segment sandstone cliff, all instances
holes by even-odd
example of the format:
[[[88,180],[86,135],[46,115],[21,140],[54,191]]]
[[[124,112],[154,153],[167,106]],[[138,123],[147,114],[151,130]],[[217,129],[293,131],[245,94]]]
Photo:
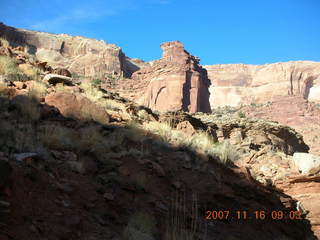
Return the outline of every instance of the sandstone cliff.
[[[242,103],[246,104],[255,103],[259,103],[271,101],[278,96],[300,96],[308,100],[313,101],[320,102],[320,63],[308,61],[294,61],[289,62],[259,65],[233,64],[227,64],[204,66],[207,69],[209,78],[211,80],[210,95],[210,103],[214,106],[222,106],[226,105],[235,106]]]
[[[42,32],[38,32],[10,27],[0,23],[0,37],[6,39],[14,47],[19,45],[27,48],[29,53],[33,54],[41,61],[47,62],[54,67],[62,67],[66,68],[70,71],[80,75],[91,76],[101,76],[106,73],[110,73],[118,75],[131,76],[132,72],[137,70],[138,67],[126,57],[119,47],[114,44],[109,44],[103,41],[76,36],[72,36],[64,34],[53,34]]]
[[[143,81],[148,83],[144,94],[139,100],[140,103],[155,110],[164,111],[173,111],[182,110],[192,112],[200,111],[205,112],[210,112],[209,95],[208,88],[210,84],[206,70],[199,65],[199,59],[191,55],[185,50],[183,44],[180,42],[176,41],[174,42],[168,42],[160,45],[163,50],[163,55],[162,59],[153,62],[148,66],[143,68],[132,75],[133,79],[138,82]]]

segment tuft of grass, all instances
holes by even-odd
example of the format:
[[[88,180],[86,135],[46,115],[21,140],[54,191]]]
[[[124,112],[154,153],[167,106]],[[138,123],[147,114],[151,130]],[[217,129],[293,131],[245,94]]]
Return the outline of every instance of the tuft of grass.
[[[91,101],[96,102],[102,99],[103,95],[103,93],[96,88],[92,83],[93,82],[86,81],[82,81],[84,82],[81,82],[80,86],[84,91],[84,95],[91,100]]]
[[[235,148],[229,141],[230,140],[226,140],[222,142],[217,144],[216,145],[212,150],[211,155],[214,156],[218,157],[219,160],[224,164],[228,164],[232,162],[234,162],[239,159],[239,154],[237,150]]]
[[[28,92],[28,96],[33,97],[31,98],[36,98],[38,100],[46,96],[48,86],[44,82],[36,81],[32,83],[32,85]]]
[[[6,75],[6,78],[11,81],[24,81],[29,79],[29,78],[26,74],[21,71],[18,65],[16,60],[7,56],[0,56],[0,75]]]
[[[150,122],[144,125],[144,129],[157,135],[160,136],[162,141],[173,145],[174,146],[188,148],[200,154],[203,154],[211,157],[214,159],[218,158],[220,162],[224,164],[228,164],[235,161],[239,158],[238,153],[233,146],[229,141],[225,141],[221,143],[216,143],[213,138],[209,133],[204,131],[200,131],[195,134],[191,137],[187,138],[183,132],[179,130],[172,128],[169,123],[157,122],[153,121],[155,122]]]
[[[36,121],[40,119],[40,107],[39,103],[37,99],[31,96],[23,96],[20,100],[16,102],[16,106],[18,111],[20,114],[21,119],[33,121]]]
[[[65,127],[57,125],[52,125],[46,124],[48,125],[43,125],[39,130],[40,139],[44,146],[50,149],[69,151],[74,149],[74,145],[78,140],[78,135],[76,131],[70,128]]]
[[[9,40],[3,39],[5,38],[0,38],[1,45],[5,47],[9,47],[10,45],[8,41]]]
[[[20,74],[22,73],[18,66],[17,61],[14,59],[7,56],[0,56],[0,74],[5,74],[9,75],[14,74]]]
[[[144,125],[144,129],[158,135],[163,139],[161,140],[168,142],[172,142],[172,134],[174,130],[172,128],[169,123],[163,122],[151,121],[153,122],[149,122]]]
[[[20,67],[22,73],[26,75],[29,79],[34,80],[40,81],[38,80],[40,80],[41,70],[38,68],[32,65],[27,65],[21,69]],[[21,64],[20,66],[22,66]]]

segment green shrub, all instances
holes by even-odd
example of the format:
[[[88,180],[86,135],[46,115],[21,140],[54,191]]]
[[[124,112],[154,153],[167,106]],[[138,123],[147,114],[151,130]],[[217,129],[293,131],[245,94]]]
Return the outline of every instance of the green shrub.
[[[93,86],[94,87],[99,87],[97,86],[101,85],[102,81],[101,79],[96,78],[92,80],[91,83]]]
[[[238,113],[239,118],[245,118],[246,117],[245,113],[244,113],[241,111],[239,112]]]

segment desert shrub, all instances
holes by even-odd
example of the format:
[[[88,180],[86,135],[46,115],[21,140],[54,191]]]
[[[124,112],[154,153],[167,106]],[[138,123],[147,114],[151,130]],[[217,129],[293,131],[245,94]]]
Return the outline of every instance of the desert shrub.
[[[161,140],[168,142],[172,142],[172,134],[173,130],[169,123],[153,121],[148,123],[147,122],[144,126],[144,129],[158,135],[163,139]]]
[[[0,56],[0,74],[6,75],[6,79],[10,81],[22,81],[29,80],[29,77],[21,71],[15,59],[11,58],[7,56]]]
[[[15,59],[11,58],[7,56],[0,56],[0,74],[21,74],[21,72]]]
[[[99,128],[96,126],[90,126],[83,128],[78,132],[79,136],[78,140],[74,145],[76,146],[74,146],[77,152],[96,152],[94,151],[99,149],[99,144],[103,145],[104,141],[103,137],[100,132]]]
[[[82,81],[84,82],[81,82],[80,86],[84,91],[84,95],[91,100],[95,102],[99,101],[103,96],[103,93],[96,88],[92,83],[93,82],[86,81]]]
[[[96,79],[91,80],[91,83],[93,87],[98,87],[100,84],[101,86],[102,80],[98,78],[94,78]]]
[[[9,40],[3,39],[5,38],[0,38],[1,45],[5,47],[9,47],[10,45],[8,41]]]
[[[28,92],[28,96],[38,99],[38,100],[46,96],[48,86],[43,82],[38,81],[34,81],[32,85]]]
[[[35,128],[33,124],[29,122],[18,123],[11,121],[2,120],[0,123],[1,147],[2,151],[6,151],[6,150],[10,149],[10,151],[19,152],[32,152],[36,150],[39,144],[35,130]]]
[[[25,120],[35,121],[39,120],[40,116],[40,107],[39,103],[37,99],[31,96],[27,96],[21,95],[16,98],[15,105],[18,111],[20,119]]]
[[[202,153],[208,155],[212,155],[213,148],[215,147],[215,143],[213,138],[206,132],[205,131],[201,131],[197,133],[190,138],[189,141],[190,142],[189,147],[197,152]]]
[[[208,132],[200,131],[190,137],[186,137],[182,131],[174,129],[167,123],[154,122],[150,122],[144,125],[144,129],[153,133],[160,136],[162,141],[166,142],[174,146],[187,148],[199,154],[204,154],[210,156],[214,159],[218,159],[221,163],[226,164],[238,160],[238,153],[235,149],[233,145],[231,145],[229,141],[225,141],[221,143],[216,143],[212,136]]]
[[[239,119],[240,118],[245,118],[246,117],[245,113],[244,113],[240,111],[241,112],[238,112]]]
[[[66,150],[69,151],[74,149],[74,145],[78,140],[78,136],[77,132],[73,129],[57,125],[45,125],[40,127],[40,139],[44,146],[50,149],[62,150]]]
[[[104,107],[109,110],[118,111],[123,109],[123,105],[115,100],[110,99],[106,99],[102,102],[104,102]]]
[[[21,72],[29,78],[27,79],[36,80],[40,80],[41,70],[38,68],[31,65],[27,65],[29,66],[23,68],[22,70],[21,68]]]
[[[138,118],[143,120],[146,121],[151,121],[152,119],[152,118],[148,112],[144,109],[140,110],[139,110],[137,114]]]
[[[239,156],[239,154],[235,148],[236,147],[227,140],[224,141],[216,144],[214,148],[212,148],[211,153],[212,156],[216,156],[223,164],[227,164],[235,161],[238,160]]]

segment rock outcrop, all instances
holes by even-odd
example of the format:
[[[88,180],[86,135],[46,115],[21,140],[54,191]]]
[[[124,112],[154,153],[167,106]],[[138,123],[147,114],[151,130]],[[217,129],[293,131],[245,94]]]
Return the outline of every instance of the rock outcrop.
[[[189,54],[184,48],[183,44],[178,41],[173,42],[168,42],[161,45],[163,51],[163,55],[162,59],[152,62],[151,66],[148,66],[134,73],[132,77],[138,81],[144,81],[148,83],[148,85],[143,96],[139,100],[138,102],[152,109],[162,111],[176,111],[181,110],[191,112],[198,112],[196,111],[206,112],[210,112],[209,95],[208,88],[210,84],[206,71],[199,64],[199,59]]]
[[[52,34],[21,29],[19,29],[0,24],[0,37],[5,39],[13,46],[23,46],[29,53],[33,54],[41,61],[47,62],[52,66],[65,68],[74,73],[87,76],[102,76],[105,74],[112,74],[129,76],[139,68],[127,58],[120,48],[114,44],[109,44],[103,41],[76,36],[72,36],[64,34]]]
[[[77,119],[93,120],[100,123],[105,124],[109,123],[110,118],[107,112],[100,106],[92,102],[87,98],[78,94],[71,93],[65,92],[58,93],[54,93],[49,95],[45,98],[45,101],[48,105],[56,107],[60,111],[63,116],[67,117],[71,117]]]
[[[207,69],[209,78],[211,80],[210,95],[210,103],[215,106],[223,106],[227,105],[234,106],[241,104],[260,103],[272,101],[274,97],[281,96],[299,96],[314,101],[320,102],[319,92],[320,86],[320,63],[308,61],[294,61],[290,62],[259,65],[233,64],[225,64],[206,66],[203,67]]]

